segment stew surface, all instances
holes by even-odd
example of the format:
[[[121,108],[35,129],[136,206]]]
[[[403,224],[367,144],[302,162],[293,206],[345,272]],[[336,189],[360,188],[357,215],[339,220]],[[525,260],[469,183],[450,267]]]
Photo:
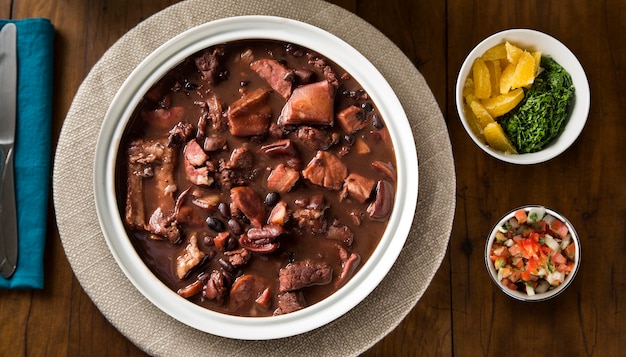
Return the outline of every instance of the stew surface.
[[[118,157],[116,174],[119,208],[134,246],[150,270],[169,287],[191,301],[214,311],[240,316],[268,316],[288,313],[321,301],[345,284],[370,257],[385,230],[395,195],[396,165],[394,151],[385,123],[376,106],[355,79],[331,61],[305,48],[273,40],[248,40],[213,46],[191,56],[170,71],[145,95],[126,129]]]

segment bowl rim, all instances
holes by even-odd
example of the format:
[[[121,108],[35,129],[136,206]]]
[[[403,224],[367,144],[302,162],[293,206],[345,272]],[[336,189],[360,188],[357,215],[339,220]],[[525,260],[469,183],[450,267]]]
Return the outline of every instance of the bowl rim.
[[[512,28],[495,33],[489,36],[476,45],[465,58],[457,76],[455,90],[455,102],[458,116],[466,132],[479,148],[491,156],[502,161],[515,164],[535,164],[551,160],[567,150],[579,137],[586,124],[590,108],[590,89],[589,82],[583,67],[574,53],[560,41],[551,35],[537,30],[524,28]],[[541,150],[535,153],[513,154],[507,154],[491,148],[481,141],[468,124],[464,112],[464,99],[462,93],[465,80],[469,74],[474,60],[482,55],[486,50],[495,45],[507,40],[524,48],[529,48],[535,50],[541,50],[542,54],[550,56],[566,69],[572,78],[575,89],[575,94],[570,113],[565,129],[559,136]],[[548,45],[540,47],[536,44],[540,41]]]
[[[508,296],[519,301],[530,302],[537,302],[549,300],[559,295],[571,285],[580,268],[582,257],[581,246],[579,236],[572,223],[564,216],[553,209],[544,205],[534,204],[530,204],[517,207],[511,210],[500,218],[498,222],[494,225],[489,234],[486,241],[485,248],[484,260],[488,274],[495,285]],[[575,261],[574,269],[566,277],[563,283],[555,289],[542,293],[538,293],[533,296],[529,296],[522,292],[512,290],[505,287],[497,279],[497,274],[494,266],[489,257],[491,248],[495,240],[495,236],[499,227],[512,218],[517,210],[523,209],[528,212],[532,208],[545,208],[545,214],[549,214],[554,217],[560,220],[567,226],[572,238],[572,242],[576,247],[574,263]]]
[[[296,20],[273,16],[247,15],[224,18],[199,25],[177,35],[160,46],[141,61],[125,80],[110,104],[97,139],[94,163],[94,180],[95,202],[99,223],[108,247],[121,270],[139,292],[155,306],[178,321],[202,331],[223,337],[246,340],[263,340],[287,337],[307,332],[327,324],[348,312],[370,294],[388,273],[402,250],[411,227],[417,204],[418,188],[418,159],[413,135],[405,112],[394,91],[375,66],[353,47],[338,37],[318,27]],[[115,164],[122,134],[132,113],[147,90],[170,69],[190,55],[212,45],[243,39],[268,39],[294,43],[321,53],[355,77],[376,103],[388,127],[396,155],[397,169],[397,192],[389,222],[381,241],[368,260],[344,286],[322,301],[295,312],[279,316],[263,317],[241,317],[219,313],[199,306],[179,296],[159,280],[142,261],[126,235],[118,209],[115,191]]]

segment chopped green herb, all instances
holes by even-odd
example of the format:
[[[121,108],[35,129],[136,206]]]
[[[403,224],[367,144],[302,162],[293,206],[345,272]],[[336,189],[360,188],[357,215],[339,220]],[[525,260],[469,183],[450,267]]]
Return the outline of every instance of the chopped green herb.
[[[499,121],[507,135],[519,153],[529,153],[539,151],[562,132],[565,126],[566,122],[574,96],[574,87],[571,77],[564,68],[550,57],[542,57],[541,66],[544,70],[536,77],[531,88],[525,91],[524,98],[516,108],[503,116]]]

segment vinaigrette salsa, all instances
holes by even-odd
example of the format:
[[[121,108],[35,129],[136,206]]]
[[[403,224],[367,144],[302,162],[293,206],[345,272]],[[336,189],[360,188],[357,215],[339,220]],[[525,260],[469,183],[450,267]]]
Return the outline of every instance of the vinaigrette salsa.
[[[491,248],[489,257],[497,272],[497,280],[505,286],[513,290],[524,292],[530,297],[553,289],[564,283],[565,279],[574,270],[576,252],[576,248],[567,225],[559,219],[545,212],[545,207],[535,207],[528,210],[520,209],[515,212],[513,217],[503,224],[498,230]]]

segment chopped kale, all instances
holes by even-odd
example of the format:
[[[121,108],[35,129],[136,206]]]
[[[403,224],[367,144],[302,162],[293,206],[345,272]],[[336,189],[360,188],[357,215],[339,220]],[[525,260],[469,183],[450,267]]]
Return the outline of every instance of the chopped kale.
[[[529,153],[539,151],[563,131],[567,120],[574,97],[574,87],[571,77],[564,68],[550,57],[542,57],[541,66],[544,70],[536,77],[531,88],[525,91],[524,98],[516,108],[502,117],[499,121],[508,136],[519,153]]]

